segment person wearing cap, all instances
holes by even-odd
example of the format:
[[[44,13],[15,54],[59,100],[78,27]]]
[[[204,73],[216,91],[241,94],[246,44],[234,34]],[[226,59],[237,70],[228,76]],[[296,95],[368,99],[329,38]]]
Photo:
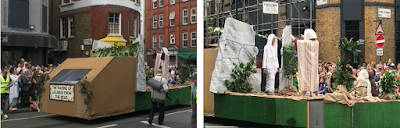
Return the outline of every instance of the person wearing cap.
[[[154,117],[157,106],[158,104],[159,108],[159,114],[158,121],[159,125],[162,125],[164,120],[165,112],[164,107],[165,109],[165,101],[166,95],[168,91],[167,81],[166,79],[162,77],[162,70],[157,70],[156,75],[153,79],[157,81],[161,81],[159,82],[162,83],[162,88],[160,91],[152,89],[151,92],[151,107],[148,122],[150,124],[152,124],[153,118]]]
[[[196,115],[197,111],[197,74],[196,74],[191,77],[193,84],[191,86],[192,90],[191,95],[191,103],[192,111],[191,124],[192,128],[196,128],[197,124],[197,113]]]

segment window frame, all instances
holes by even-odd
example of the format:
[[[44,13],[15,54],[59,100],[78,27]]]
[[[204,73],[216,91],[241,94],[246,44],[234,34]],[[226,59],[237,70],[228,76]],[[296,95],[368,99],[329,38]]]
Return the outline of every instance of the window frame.
[[[137,37],[136,33],[137,29],[136,31],[137,27],[137,20],[136,22],[137,18],[135,17],[133,17],[132,23],[133,21],[132,25],[133,23],[132,28],[132,35],[133,37]]]
[[[189,10],[191,10],[190,14],[191,12],[190,17],[190,21],[192,24],[198,22],[196,21],[197,19],[197,13],[196,15],[197,11],[196,8],[192,8]],[[195,12],[193,15],[192,10],[195,10]],[[194,22],[192,18],[194,17]]]
[[[170,44],[175,44],[176,43],[175,40],[175,34],[170,34],[170,39],[169,37],[170,41]],[[173,38],[172,39],[172,37],[173,37]]]
[[[66,29],[65,31],[66,27],[66,23],[65,18],[60,18],[60,39],[65,39],[66,37]]]
[[[171,27],[175,26],[175,13],[176,12],[170,12],[170,16],[171,14],[172,13],[173,13],[174,17],[174,18],[171,19],[169,16],[168,20],[169,18],[169,24]],[[172,21],[174,22],[171,22]],[[172,23],[173,23],[173,24],[172,25]]]
[[[182,33],[182,46],[183,48],[187,48],[188,46],[188,33]],[[185,44],[185,40],[186,42],[186,47]],[[185,36],[185,35],[186,35],[187,36]],[[186,37],[186,40],[185,38]]]
[[[158,22],[158,26],[159,28],[163,28],[163,21],[164,17],[163,19],[163,14],[160,14],[159,17]]]
[[[115,13],[109,12],[108,15],[108,20],[109,24],[108,29],[108,34],[114,35],[115,34],[120,35],[121,33],[121,13]],[[118,28],[118,32],[114,32],[116,31],[115,29],[115,25],[119,26],[116,28]],[[110,22],[110,18],[111,18],[114,18],[111,20],[115,21],[113,22]],[[111,17],[110,16],[110,14],[113,14],[113,16]],[[117,21],[116,20],[118,17],[118,22],[114,22]]]
[[[152,3],[152,9],[156,9],[157,7],[157,0],[153,0]]]
[[[155,29],[157,28],[157,24],[158,20],[157,22],[157,16],[155,15],[153,15],[152,22],[152,28]]]
[[[155,36],[153,36],[152,41],[152,48],[155,49],[156,49],[157,41],[157,37]]]
[[[158,4],[159,2],[159,7],[163,7],[164,2],[163,4],[164,1],[163,0],[159,0]]]
[[[175,0],[170,0],[170,5],[174,5],[175,4]]]
[[[190,37],[191,41],[190,39],[190,47],[196,47],[197,45],[197,35],[196,34],[198,33],[194,32],[189,33],[191,34]],[[193,44],[193,40],[196,44],[194,46]],[[193,33],[195,37],[193,39]]]
[[[68,33],[67,31],[68,35],[68,38],[74,38],[74,17],[68,17]]]
[[[164,47],[163,46],[163,35],[159,35],[159,41],[158,39],[159,43],[158,41],[159,47],[160,48]]]
[[[184,9],[183,11],[182,9],[182,25],[187,25],[188,23],[188,9]],[[185,14],[185,10],[186,12],[186,17]],[[186,19],[186,24],[185,22]]]

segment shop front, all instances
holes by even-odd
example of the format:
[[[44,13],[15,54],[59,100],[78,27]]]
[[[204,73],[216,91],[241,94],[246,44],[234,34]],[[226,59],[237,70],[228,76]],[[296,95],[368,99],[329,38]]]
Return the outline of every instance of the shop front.
[[[56,43],[56,39],[54,36],[47,34],[23,32],[1,32],[1,47],[2,57],[1,62],[2,66],[11,65],[16,65],[21,58],[23,58],[27,61],[31,61],[33,65],[48,65],[48,51],[52,49],[56,48],[57,44]]]

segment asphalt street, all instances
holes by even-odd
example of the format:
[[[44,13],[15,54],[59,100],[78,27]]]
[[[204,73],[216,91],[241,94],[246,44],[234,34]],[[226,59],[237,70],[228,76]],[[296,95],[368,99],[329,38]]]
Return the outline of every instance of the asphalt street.
[[[42,113],[34,112],[28,112],[9,115],[9,119],[1,121],[2,128],[189,128],[191,121],[191,115],[192,113],[190,105],[179,105],[166,108],[164,123],[163,125],[158,125],[158,111],[156,115],[153,120],[153,125],[149,125],[147,119],[149,111],[142,111],[111,117],[102,118],[89,121],[77,118],[67,117]]]
[[[204,124],[205,128],[292,128],[290,127],[279,126],[273,125],[268,125],[255,123],[243,121],[232,120],[219,118],[211,117],[204,117],[205,124],[204,122]]]

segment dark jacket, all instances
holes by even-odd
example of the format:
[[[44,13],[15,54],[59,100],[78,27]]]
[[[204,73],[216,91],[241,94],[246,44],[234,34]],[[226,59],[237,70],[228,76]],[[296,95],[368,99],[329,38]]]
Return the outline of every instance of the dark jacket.
[[[27,76],[28,75],[21,75],[21,79],[20,77],[21,81],[21,91],[29,91],[29,87],[31,87],[29,85],[30,81]]]

